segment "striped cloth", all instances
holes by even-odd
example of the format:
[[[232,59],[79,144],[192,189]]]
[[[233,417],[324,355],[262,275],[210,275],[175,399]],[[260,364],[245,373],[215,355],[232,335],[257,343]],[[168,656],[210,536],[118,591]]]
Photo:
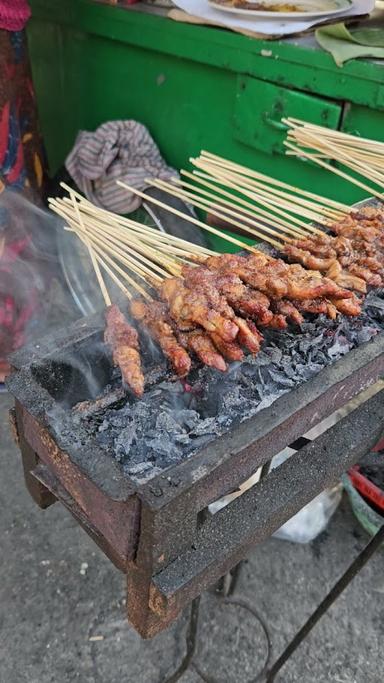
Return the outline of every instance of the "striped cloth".
[[[0,29],[3,29],[14,32],[22,30],[30,16],[30,9],[26,0],[0,0]]]
[[[133,120],[104,122],[95,132],[80,131],[76,139],[75,144],[65,163],[67,170],[79,188],[91,202],[102,208],[122,214],[136,210],[141,203],[141,198],[116,185],[116,181],[120,179],[138,190],[143,190],[149,185],[144,181],[150,177],[166,179],[176,175],[176,171],[165,164],[156,145],[145,126]]]

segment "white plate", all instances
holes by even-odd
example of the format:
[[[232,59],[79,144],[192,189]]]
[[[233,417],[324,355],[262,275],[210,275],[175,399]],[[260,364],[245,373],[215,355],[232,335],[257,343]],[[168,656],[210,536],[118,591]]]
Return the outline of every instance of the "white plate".
[[[331,17],[335,15],[343,13],[352,8],[353,0],[335,0],[333,4],[335,9],[308,9],[308,11],[296,12],[283,12],[263,10],[259,10],[245,9],[218,4],[213,0],[208,0],[208,3],[215,9],[223,12],[235,14],[239,16],[256,17],[280,20],[293,19],[300,19],[304,18],[309,19],[322,16],[327,16]],[[296,4],[294,0],[286,0],[286,4]],[[285,0],[280,1],[272,4],[284,4]],[[300,0],[296,0],[298,5],[305,4],[305,0],[301,4]],[[264,4],[268,4],[268,0],[259,0]]]

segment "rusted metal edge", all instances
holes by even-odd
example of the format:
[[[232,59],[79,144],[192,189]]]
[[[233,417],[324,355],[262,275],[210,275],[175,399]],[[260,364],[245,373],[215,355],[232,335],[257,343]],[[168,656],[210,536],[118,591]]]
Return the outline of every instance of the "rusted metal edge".
[[[102,551],[106,553],[116,567],[121,571],[125,573],[127,568],[127,558],[121,556],[116,550],[92,523],[75,501],[61,484],[57,477],[51,471],[46,465],[40,464],[30,473],[33,477],[50,491],[64,506],[71,514]]]
[[[40,422],[40,420],[30,413],[27,406],[16,403],[21,414],[17,421],[27,425],[27,440],[40,456],[42,450],[61,453],[64,460],[72,462],[75,468],[104,494],[116,502],[123,502],[128,500],[136,491],[135,487],[125,475],[120,464],[101,449],[96,442],[90,441],[84,447],[78,440],[78,446],[69,438],[65,440],[52,431],[52,427],[45,422]]]
[[[314,441],[307,445],[242,496],[206,521],[197,533],[192,547],[153,578],[151,589],[151,604],[159,616],[169,619],[171,612],[173,617],[195,597],[244,558],[252,546],[266,539],[286,521],[324,489],[335,484],[342,473],[358,460],[378,442],[384,432],[384,389]]]
[[[258,467],[271,459],[274,455],[379,379],[384,375],[384,333],[380,333],[376,338],[351,351],[338,361],[322,370],[312,379],[280,397],[272,405],[215,440],[193,456],[147,482],[138,491],[144,504],[154,510],[161,509],[190,489],[194,488],[194,500],[198,509],[219,498],[225,491],[235,487],[254,473]]]

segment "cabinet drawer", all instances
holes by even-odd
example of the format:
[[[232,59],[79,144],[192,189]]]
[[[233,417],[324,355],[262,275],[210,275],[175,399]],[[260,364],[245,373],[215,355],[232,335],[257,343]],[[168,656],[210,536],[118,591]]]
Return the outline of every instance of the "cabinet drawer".
[[[341,120],[342,104],[310,95],[299,91],[294,91],[252,78],[238,75],[237,81],[235,106],[233,120],[234,138],[239,141],[258,150],[272,154],[285,154],[285,148],[283,144],[286,133],[285,127],[281,122],[281,118],[291,116],[332,128],[337,129]]]

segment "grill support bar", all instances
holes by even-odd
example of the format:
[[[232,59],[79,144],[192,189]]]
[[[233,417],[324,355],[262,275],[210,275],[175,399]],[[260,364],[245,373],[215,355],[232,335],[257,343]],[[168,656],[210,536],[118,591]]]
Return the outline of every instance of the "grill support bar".
[[[319,621],[364,567],[384,542],[384,523],[379,530],[358,555],[293,638],[271,667],[267,668],[271,652],[271,641],[268,627],[263,620],[249,602],[240,597],[228,598],[221,594],[226,604],[235,605],[247,609],[260,622],[266,637],[268,649],[266,663],[261,672],[249,683],[274,683],[276,676],[306,638]],[[198,665],[193,662],[198,643],[197,632],[199,613],[200,597],[192,601],[190,621],[186,637],[186,653],[181,664],[175,672],[162,683],[177,683],[188,668],[193,668],[205,683],[219,683],[216,679],[202,671]]]

